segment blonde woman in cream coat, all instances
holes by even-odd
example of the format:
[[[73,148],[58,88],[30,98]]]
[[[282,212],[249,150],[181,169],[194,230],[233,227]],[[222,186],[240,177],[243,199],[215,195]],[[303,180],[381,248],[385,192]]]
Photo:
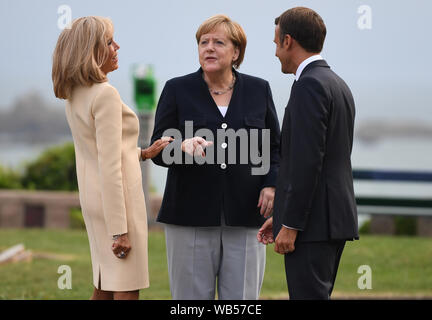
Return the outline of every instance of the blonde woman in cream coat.
[[[55,94],[59,98],[66,99],[66,116],[72,132],[75,148],[77,173],[81,206],[89,239],[92,263],[94,292],[91,299],[139,299],[139,289],[149,287],[147,241],[147,216],[139,161],[154,157],[170,142],[166,139],[160,139],[147,149],[138,148],[139,123],[136,115],[128,106],[123,103],[117,90],[107,82],[107,74],[118,68],[117,44],[113,38],[113,25],[109,19],[98,17],[85,17],[74,20],[70,29],[66,29],[60,34],[53,57],[53,67],[52,74]]]

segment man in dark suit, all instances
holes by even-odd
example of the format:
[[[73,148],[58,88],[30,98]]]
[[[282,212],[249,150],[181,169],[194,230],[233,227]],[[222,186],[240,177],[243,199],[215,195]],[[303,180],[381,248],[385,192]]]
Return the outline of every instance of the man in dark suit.
[[[281,137],[281,158],[276,190],[273,218],[268,219],[258,233],[258,240],[264,243],[275,242],[275,251],[284,255],[287,281],[290,299],[329,299],[333,288],[341,255],[347,240],[358,239],[358,226],[350,156],[352,149],[355,110],[354,101],[350,90],[344,81],[334,73],[320,55],[326,34],[326,27],[320,16],[310,8],[296,7],[285,12],[275,20],[275,31],[276,55],[281,63],[282,72],[286,74],[293,73],[296,78],[292,87],[289,101],[284,114]]]

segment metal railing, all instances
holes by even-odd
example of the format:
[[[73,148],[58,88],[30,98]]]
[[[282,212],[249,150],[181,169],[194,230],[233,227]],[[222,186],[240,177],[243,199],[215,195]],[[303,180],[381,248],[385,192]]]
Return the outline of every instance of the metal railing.
[[[431,197],[425,198],[378,196],[356,196],[356,200],[358,211],[361,214],[405,215],[422,216],[432,216],[432,184],[431,187]],[[354,181],[366,180],[367,181],[380,181],[401,182],[432,183],[432,172],[410,171],[378,170],[353,170],[353,175]]]

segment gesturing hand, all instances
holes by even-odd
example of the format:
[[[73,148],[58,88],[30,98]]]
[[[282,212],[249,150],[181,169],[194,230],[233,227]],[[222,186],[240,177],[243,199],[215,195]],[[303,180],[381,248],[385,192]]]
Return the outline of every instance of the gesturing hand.
[[[151,146],[147,148],[142,150],[142,156],[143,160],[153,158],[159,154],[170,142],[174,140],[173,138],[169,137],[163,137],[153,142]]]
[[[126,258],[131,249],[131,245],[127,234],[122,234],[124,235],[119,236],[114,242],[112,246],[112,250],[114,254],[117,258],[122,259]]]
[[[264,245],[270,244],[274,242],[273,233],[272,226],[273,228],[273,219],[272,217],[266,220],[266,221],[259,230],[257,236],[257,240],[261,243],[266,244]]]
[[[260,214],[267,218],[270,216],[273,210],[273,205],[275,193],[275,188],[273,187],[266,187],[261,190],[259,199],[257,207],[261,207]]]
[[[213,141],[207,141],[201,137],[192,137],[194,138],[187,139],[182,142],[181,147],[182,151],[194,156],[198,155],[199,156],[205,157],[205,154],[204,149],[209,146],[213,145]]]

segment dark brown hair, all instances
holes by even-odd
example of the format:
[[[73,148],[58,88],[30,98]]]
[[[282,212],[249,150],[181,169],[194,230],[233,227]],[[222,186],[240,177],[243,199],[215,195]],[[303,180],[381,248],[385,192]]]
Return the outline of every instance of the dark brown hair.
[[[303,7],[296,7],[286,11],[275,19],[275,24],[279,25],[280,39],[282,44],[286,34],[288,34],[298,42],[302,48],[309,52],[318,53],[322,51],[323,46],[326,35],[326,27],[320,15],[311,9]]]

